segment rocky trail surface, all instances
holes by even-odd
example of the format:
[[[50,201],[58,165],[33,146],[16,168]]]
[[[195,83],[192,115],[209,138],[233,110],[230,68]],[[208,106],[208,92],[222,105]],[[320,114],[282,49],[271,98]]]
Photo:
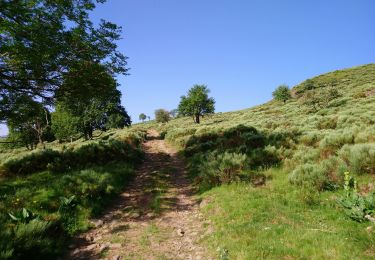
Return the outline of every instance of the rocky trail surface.
[[[149,131],[147,140],[143,145],[145,153],[145,159],[142,165],[137,170],[135,179],[113,203],[101,218],[93,220],[94,228],[76,238],[71,246],[66,259],[211,259],[204,247],[200,246],[200,241],[205,236],[209,235],[208,223],[199,212],[199,204],[193,194],[193,189],[186,175],[184,163],[177,155],[175,150],[170,147],[161,139],[156,131]]]

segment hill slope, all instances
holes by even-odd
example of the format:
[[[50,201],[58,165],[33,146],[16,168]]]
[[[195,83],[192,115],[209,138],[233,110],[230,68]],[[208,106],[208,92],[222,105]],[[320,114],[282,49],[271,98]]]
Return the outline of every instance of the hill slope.
[[[348,128],[357,127],[362,129],[373,126],[375,122],[375,64],[371,64],[344,70],[332,72],[311,79],[316,82],[317,88],[323,88],[334,81],[335,83],[334,87],[338,90],[341,96],[330,103],[326,108],[322,109],[314,114],[309,107],[301,104],[301,97],[298,96],[285,104],[275,101],[271,101],[255,107],[234,112],[218,113],[210,117],[206,117],[200,125],[194,124],[193,120],[187,120],[185,117],[170,121],[166,129],[176,131],[191,133],[195,130],[197,134],[214,130],[223,129],[241,124],[250,125],[262,130],[278,131],[282,131],[286,129],[296,129],[304,133],[317,131],[326,133]],[[325,129],[320,123],[326,119],[333,119],[337,124],[334,130],[330,129]],[[297,93],[301,92],[306,81],[292,88],[292,92]]]
[[[188,161],[191,175],[202,190],[202,198],[207,201],[204,211],[213,224],[215,231],[204,241],[214,252],[218,247],[220,256],[232,259],[279,258],[307,258],[318,259],[373,258],[375,254],[374,244],[375,240],[374,228],[365,218],[366,214],[373,214],[375,207],[374,177],[375,169],[375,63],[349,69],[328,73],[303,82],[292,89],[293,98],[285,103],[272,100],[262,105],[240,111],[216,114],[206,117],[199,126],[189,118],[177,118],[164,125],[149,123],[143,127],[157,128],[164,133],[166,139],[180,148]],[[342,189],[344,182],[344,174],[347,170],[358,182],[358,189],[352,179],[347,183],[350,194]],[[237,179],[250,180],[253,185],[243,182],[237,183]]]
[[[375,140],[375,63],[363,66],[329,73],[313,78],[298,85],[293,88],[294,98],[284,104],[274,100],[256,107],[235,112],[219,113],[205,118],[200,125],[194,124],[193,120],[182,118],[173,120],[160,128],[166,132],[166,138],[180,147],[188,148],[190,139],[207,134],[222,133],[234,127],[241,125],[254,127],[265,136],[274,138],[266,142],[270,149],[275,151],[277,157],[285,164],[291,166],[289,169],[294,169],[296,165],[309,162],[317,163],[322,160],[332,158],[338,155],[343,160],[347,170],[357,173],[373,173],[375,165],[371,162],[367,165],[358,166],[353,164],[359,164],[348,157],[357,150],[372,150]],[[304,90],[311,82],[314,90]],[[371,149],[359,146],[371,143]],[[315,101],[319,104],[315,108],[310,104]],[[333,97],[329,96],[331,90],[336,92]],[[367,156],[373,156],[371,152],[367,152]],[[310,98],[315,98],[312,102]]]

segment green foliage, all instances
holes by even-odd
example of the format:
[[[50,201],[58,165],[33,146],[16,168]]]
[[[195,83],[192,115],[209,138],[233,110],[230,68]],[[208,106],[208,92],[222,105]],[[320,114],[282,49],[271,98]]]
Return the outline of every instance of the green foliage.
[[[358,223],[342,216],[337,205],[336,199],[342,191],[319,192],[318,200],[312,204],[301,203],[301,197],[300,188],[289,184],[286,171],[274,168],[263,172],[267,177],[267,184],[261,188],[252,186],[247,183],[236,183],[217,187],[200,195],[203,201],[201,209],[203,215],[210,223],[211,232],[202,240],[203,245],[214,255],[220,257],[225,249],[228,253],[229,259],[284,259],[288,258],[303,259],[363,259],[370,258],[375,240],[374,233],[365,229],[371,224],[367,223]]]
[[[143,123],[144,120],[146,120],[147,116],[143,113],[142,112],[139,116],[139,121],[140,119]]]
[[[188,92],[187,96],[182,96],[178,108],[178,113],[183,116],[193,116],[195,123],[200,123],[200,117],[209,114],[214,113],[215,107],[215,100],[211,97],[209,99],[208,95],[210,91],[206,85],[194,85]]]
[[[285,102],[291,98],[291,94],[290,91],[289,86],[285,85],[282,85],[278,86],[272,94],[275,100],[282,101],[285,103]]]
[[[60,140],[60,141],[67,140],[72,141],[75,135],[76,136],[79,132],[79,117],[77,117],[73,115],[68,112],[63,110],[58,106],[56,109],[56,111],[52,113],[52,130],[56,138]]]
[[[337,88],[331,87],[324,87],[326,88],[314,89],[306,91],[301,99],[301,103],[311,108],[315,112],[316,112],[324,108],[326,108],[330,106],[334,106],[335,105],[331,102],[333,101],[340,97],[342,95],[338,92]]]
[[[369,143],[367,144],[356,144],[352,145],[346,144],[338,152],[340,159],[341,157],[348,167],[349,167],[350,171],[356,174],[365,174],[363,173],[371,174],[375,173],[375,143]]]
[[[107,205],[109,200],[122,191],[124,184],[128,183],[133,174],[133,161],[128,163],[115,162],[101,166],[87,168],[82,170],[66,172],[59,174],[47,172],[36,173],[22,178],[12,178],[1,180],[0,191],[0,229],[0,255],[9,258],[20,258],[24,257],[50,259],[58,256],[66,246],[66,238],[89,227],[88,219],[102,211]],[[14,220],[8,215],[9,211],[18,213],[12,215],[18,220]],[[29,210],[23,210],[25,206]]]
[[[119,129],[130,126],[132,122],[130,117],[126,111],[125,108],[120,105],[120,103],[116,103],[118,104],[115,104],[115,109],[109,110],[109,114],[107,116],[105,125],[103,129]]]
[[[26,223],[26,224],[33,220],[38,219],[38,215],[36,215],[32,212],[29,210],[25,208],[22,208],[20,211],[15,214],[9,213],[8,214],[12,220],[17,222]]]
[[[0,104],[11,103],[10,111],[6,111],[7,123],[9,130],[9,135],[8,142],[13,142],[24,145],[29,149],[33,149],[38,142],[43,143],[42,141],[54,139],[49,135],[50,129],[50,115],[48,110],[41,104],[37,102],[27,95],[21,95],[17,96],[12,96],[0,101]]]
[[[191,175],[199,185],[201,190],[206,190],[218,185],[230,183],[236,180],[243,180],[261,182],[255,185],[259,185],[264,182],[264,178],[255,174],[247,176],[241,172],[245,169],[256,169],[269,167],[278,163],[280,159],[275,147],[268,144],[277,145],[285,136],[281,134],[270,135],[268,138],[254,128],[242,125],[241,125],[221,131],[216,132],[212,131],[207,132],[203,131],[200,133],[188,130],[171,131],[167,133],[166,139],[175,141],[181,135],[188,133],[195,133],[183,142],[183,154],[188,158]]]
[[[298,185],[303,187],[307,187],[312,186],[319,190],[322,190],[329,185],[329,179],[323,168],[316,165],[307,163],[303,165],[297,166],[295,170],[293,171],[289,177],[290,182],[293,184]]]
[[[203,190],[206,189],[223,184],[228,184],[235,181],[239,181],[240,174],[245,167],[246,155],[243,154],[231,153],[226,152],[221,154],[211,153],[207,155],[200,158],[200,162],[198,166],[198,170],[199,174],[196,180]]]
[[[74,209],[78,204],[77,205],[77,200],[75,195],[73,195],[68,198],[64,197],[60,197],[60,206],[59,211],[69,211]]]
[[[375,215],[375,192],[371,193],[366,196],[360,195],[357,190],[357,183],[354,177],[350,176],[349,172],[345,172],[344,181],[345,179],[344,188],[345,194],[337,201],[345,210],[345,214],[352,219],[356,221],[361,222],[365,221]]]
[[[126,57],[117,51],[116,41],[120,39],[121,28],[116,25],[103,20],[96,29],[89,19],[89,12],[95,8],[95,2],[104,2],[87,0],[81,1],[67,1],[57,4],[53,1],[40,0],[22,2],[6,1],[1,1],[1,9],[0,18],[2,22],[0,26],[0,39],[1,43],[0,50],[0,62],[2,66],[0,73],[0,100],[3,101],[0,107],[0,120],[7,119],[9,108],[13,104],[7,99],[11,96],[28,95],[32,98],[39,98],[40,102],[50,105],[57,91],[67,80],[66,75],[73,76],[71,72],[77,70],[77,63],[83,61],[94,61],[106,67],[112,76],[117,73],[126,74]],[[76,75],[85,74],[87,67],[80,67],[80,71],[76,71]],[[77,88],[84,91],[85,88],[83,84]],[[70,80],[75,81],[74,77]]]
[[[2,233],[0,235],[0,259],[15,259],[25,257],[29,259],[37,259],[43,256],[50,256],[56,255],[56,249],[52,240],[48,237],[48,233],[58,231],[55,225],[48,221],[39,220],[35,219],[27,223],[19,223],[16,225],[2,229]],[[57,239],[59,234],[55,234]]]
[[[113,161],[138,161],[141,157],[141,152],[132,148],[128,143],[111,139],[107,142],[101,141],[97,143],[91,143],[80,147],[76,149],[68,149],[61,151],[47,149],[32,153],[19,158],[15,158],[7,161],[2,165],[2,174],[13,175],[17,174],[22,175],[26,175],[45,170],[49,170],[55,172],[60,172],[83,168],[90,165],[98,165],[107,163]]]
[[[159,109],[155,110],[155,118],[156,122],[161,123],[167,123],[170,119],[170,115],[168,111],[164,109]]]
[[[318,121],[317,125],[317,129],[321,130],[324,129],[336,129],[337,125],[337,117],[325,117]]]
[[[1,4],[0,20],[4,21],[0,25],[0,39],[2,43],[0,47],[0,62],[2,66],[0,73],[0,120],[5,120],[10,128],[12,142],[23,143],[29,148],[33,149],[36,143],[42,143],[46,140],[50,142],[54,138],[50,130],[49,109],[57,104],[54,129],[60,139],[69,139],[77,132],[81,132],[88,139],[93,139],[92,132],[97,129],[104,130],[111,128],[122,128],[131,124],[131,120],[120,101],[121,94],[117,89],[116,74],[127,74],[126,57],[117,51],[116,41],[120,39],[121,28],[114,24],[103,20],[96,28],[89,18],[89,12],[95,8],[95,1],[88,0],[80,1],[68,1],[64,4],[43,0],[15,3],[11,1],[6,1]]]
[[[86,139],[93,139],[93,130],[105,130],[108,128],[120,128],[131,125],[131,121],[125,109],[121,105],[121,93],[116,89],[117,85],[116,81],[105,66],[92,62],[84,62],[77,64],[69,73],[71,74],[66,74],[64,83],[59,89],[56,94],[58,104],[57,109],[64,113],[67,113],[78,119],[78,130],[84,135]],[[82,72],[82,68],[86,69]]]
[[[252,174],[265,174],[267,183],[261,188],[256,188],[246,182],[241,182],[218,186],[200,195],[207,199],[206,215],[213,223],[214,232],[204,238],[212,252],[225,246],[233,259],[282,258],[368,258],[373,252],[374,237],[371,230],[366,230],[367,224],[362,224],[351,221],[339,214],[336,199],[342,195],[339,189],[343,182],[344,172],[349,170],[362,173],[357,177],[370,184],[359,188],[362,194],[369,190],[368,194],[372,194],[373,190],[372,162],[371,146],[375,141],[375,96],[373,91],[375,79],[375,63],[363,66],[329,73],[313,78],[311,86],[303,90],[304,83],[294,87],[291,91],[296,98],[281,106],[276,102],[270,102],[251,108],[233,112],[217,113],[203,118],[201,124],[195,124],[186,117],[177,118],[162,126],[152,123],[143,126],[147,128],[156,128],[161,132],[166,132],[165,139],[180,149],[187,159],[189,172],[193,178],[205,172],[203,165],[209,162],[203,157],[212,154],[234,153],[246,155],[246,170],[241,177]],[[323,103],[317,107],[316,113],[311,113],[312,108],[301,104],[301,100],[308,91],[315,91]],[[255,128],[257,132],[247,131],[244,127]],[[339,97],[333,90],[330,96],[329,89],[339,90]],[[360,98],[353,98],[354,93],[361,93]],[[359,210],[361,218],[364,210]]]

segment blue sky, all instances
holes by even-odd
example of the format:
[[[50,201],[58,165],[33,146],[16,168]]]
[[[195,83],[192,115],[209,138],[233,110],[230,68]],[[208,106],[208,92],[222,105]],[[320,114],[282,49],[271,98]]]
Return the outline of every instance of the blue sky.
[[[134,121],[138,121],[138,115],[142,112],[153,117],[154,110],[159,108],[172,109],[176,108],[180,97],[194,84],[207,84],[216,100],[216,110],[222,112],[247,108],[270,100],[272,91],[280,84],[285,83],[292,86],[310,77],[330,71],[375,62],[375,35],[374,31],[375,19],[375,0],[317,0],[311,1],[289,0],[129,0],[109,0],[104,4],[99,4],[90,17],[97,22],[102,18],[114,22],[123,27],[123,38],[119,43],[119,49],[129,58],[128,63],[131,75],[118,78],[123,96],[123,103]],[[0,126],[0,133],[5,133],[4,126]]]
[[[310,77],[333,70],[375,62],[375,35],[374,31],[375,19],[375,1],[354,0],[316,0],[312,1],[290,0],[188,0],[109,0],[105,4],[99,5],[92,15],[92,20],[97,21],[101,18],[112,21],[123,27],[123,38],[119,44],[120,50],[129,57],[128,63],[131,75],[119,78],[123,95],[123,103],[134,121],[138,121],[138,115],[142,112],[152,116],[155,109],[159,108],[172,109],[177,107],[180,97],[194,84],[207,84],[216,100],[216,110],[222,112],[247,108],[270,100],[273,89],[283,83],[292,86]]]

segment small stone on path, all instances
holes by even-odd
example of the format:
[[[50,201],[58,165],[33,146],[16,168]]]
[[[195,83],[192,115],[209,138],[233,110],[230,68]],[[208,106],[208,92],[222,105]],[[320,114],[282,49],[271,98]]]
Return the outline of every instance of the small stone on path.
[[[182,229],[178,229],[177,232],[178,235],[182,237],[182,235],[183,237],[185,233]]]

